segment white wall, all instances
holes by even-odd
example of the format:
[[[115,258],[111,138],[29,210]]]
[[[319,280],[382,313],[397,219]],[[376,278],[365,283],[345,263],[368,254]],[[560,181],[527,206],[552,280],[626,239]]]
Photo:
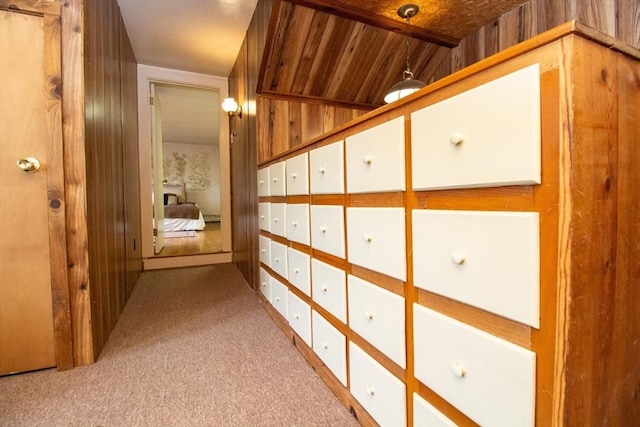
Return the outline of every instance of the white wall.
[[[184,143],[164,142],[163,147],[163,166],[164,178],[169,184],[186,183],[187,201],[197,203],[204,216],[211,215],[219,216],[221,212],[220,199],[220,182],[219,149],[218,145],[208,145]]]

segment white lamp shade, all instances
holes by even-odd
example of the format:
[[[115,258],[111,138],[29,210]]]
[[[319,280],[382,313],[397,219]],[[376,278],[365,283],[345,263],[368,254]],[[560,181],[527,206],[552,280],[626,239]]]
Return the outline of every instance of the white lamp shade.
[[[236,101],[232,98],[225,98],[222,103],[222,108],[224,112],[228,113],[232,112],[236,112],[238,109],[238,105]]]
[[[425,82],[408,77],[397,83],[389,89],[389,92],[385,95],[384,99],[385,103],[390,103],[396,101],[417,91],[425,86]]]

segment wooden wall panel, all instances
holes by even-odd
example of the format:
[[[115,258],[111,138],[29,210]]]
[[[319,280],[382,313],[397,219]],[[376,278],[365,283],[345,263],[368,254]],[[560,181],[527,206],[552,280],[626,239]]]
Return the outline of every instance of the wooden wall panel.
[[[479,29],[473,34],[461,40],[460,45],[452,49],[440,65],[429,82],[435,81],[485,58],[570,20],[576,20],[616,38],[636,48],[640,48],[640,0],[529,0],[491,23]]]
[[[254,289],[258,290],[258,240],[257,179],[258,135],[258,116],[262,115],[256,94],[257,80],[262,61],[262,57],[273,4],[273,0],[259,0],[245,38],[229,78],[229,95],[235,98],[243,109],[243,116],[231,119],[230,130],[235,133],[231,147],[231,172],[232,230],[233,262]]]
[[[135,62],[116,0],[85,0],[84,9],[85,138],[87,223],[88,229],[89,284],[91,293],[91,313],[93,356],[96,357],[106,342],[122,311],[141,269],[139,248],[133,249],[133,244],[140,241],[139,207],[137,203],[137,152],[128,145],[137,146],[137,111]]]
[[[62,3],[61,15],[62,19],[63,109],[63,124],[66,213],[67,243],[67,266],[69,285],[69,294],[71,310],[74,366],[85,365],[94,362],[94,352],[92,340],[87,239],[86,191],[85,164],[85,119],[83,57],[83,12],[84,0],[68,0]]]
[[[618,25],[616,37],[635,47],[640,49],[640,2],[636,0],[635,1],[623,0],[617,0],[617,19]]]
[[[369,111],[354,109],[322,104],[316,104],[259,97],[258,101],[261,114],[258,118],[258,140],[260,145],[258,163],[262,163],[291,149],[340,126]]]
[[[120,113],[123,128],[124,160],[125,174],[124,178],[125,190],[125,258],[127,279],[126,300],[130,296],[141,273],[142,258],[141,247],[141,228],[140,189],[138,140],[137,93],[137,64],[134,53],[127,35],[126,31],[119,31],[122,77],[120,82],[122,95],[121,102],[122,107]],[[122,17],[118,16],[121,28],[125,28]]]

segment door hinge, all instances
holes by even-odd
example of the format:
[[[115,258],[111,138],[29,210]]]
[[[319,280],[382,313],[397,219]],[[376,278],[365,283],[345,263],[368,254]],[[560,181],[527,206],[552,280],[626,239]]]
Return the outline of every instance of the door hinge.
[[[149,97],[149,101],[150,105],[152,105],[153,107],[154,103],[154,97]]]

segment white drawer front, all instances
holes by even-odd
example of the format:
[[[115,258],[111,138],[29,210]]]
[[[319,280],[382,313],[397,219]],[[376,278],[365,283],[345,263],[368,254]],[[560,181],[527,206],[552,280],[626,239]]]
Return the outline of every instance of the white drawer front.
[[[310,244],[309,213],[309,204],[288,204],[286,207],[286,235],[289,240],[308,245]]]
[[[405,302],[404,298],[352,275],[348,275],[348,298],[349,326],[357,333],[404,369],[406,365],[405,334]]]
[[[346,362],[346,338],[334,327],[316,311],[312,309],[312,332],[313,350],[346,388],[347,383]]]
[[[288,290],[287,286],[276,279],[272,277],[271,282],[272,304],[275,309],[286,319],[288,318],[288,308],[287,306]]]
[[[270,232],[279,236],[286,237],[286,231],[287,227],[286,218],[286,203],[271,203],[270,206]]]
[[[270,303],[272,302],[271,293],[271,282],[270,284],[271,276],[262,268],[260,268],[260,291],[263,295]]]
[[[394,191],[405,191],[405,156],[404,117],[399,117],[390,121],[361,132],[346,139],[346,147],[347,193],[360,193]]]
[[[313,300],[344,323],[347,321],[346,294],[346,273],[342,270],[312,258],[312,294]]]
[[[287,257],[287,246],[277,242],[271,240],[271,246],[270,250],[271,254],[271,260],[270,267],[277,273],[281,276],[286,279],[288,278]]]
[[[345,233],[343,207],[339,206],[312,205],[310,209],[311,211],[311,239],[312,247],[341,258],[345,258]]]
[[[308,153],[304,153],[285,161],[286,179],[286,189],[287,195],[305,195],[309,194],[308,160]]]
[[[312,344],[311,335],[311,309],[309,305],[290,291],[288,293],[288,320],[291,327],[304,341],[310,348]]]
[[[457,427],[457,424],[452,421],[424,399],[415,393],[413,394],[414,412],[414,427]]]
[[[267,237],[260,235],[259,238],[259,256],[260,262],[270,267],[271,267],[270,244],[271,240]]]
[[[413,248],[414,282],[415,286],[449,297],[535,327],[539,327],[539,214],[532,212],[509,212],[413,210]]]
[[[259,169],[257,174],[258,178],[258,197],[266,197],[270,196],[269,168],[265,167],[266,168]]]
[[[269,232],[270,230],[270,202],[259,202],[259,229]]]
[[[344,194],[344,145],[342,140],[310,151],[310,190],[311,194]]]
[[[283,161],[269,166],[270,192],[270,196],[286,196],[286,189],[285,162]]]
[[[516,184],[536,184],[541,182],[540,113],[540,100],[539,65],[535,64],[523,69],[413,113],[411,117],[412,135],[412,170],[413,188],[417,190],[511,185]]]
[[[353,263],[404,281],[406,280],[405,221],[405,208],[347,208],[348,254],[348,261]]]
[[[296,250],[288,246],[288,281],[304,293],[309,296],[311,295],[310,276],[310,256],[302,252]]]
[[[414,304],[415,377],[452,404],[480,425],[529,426],[534,425],[535,384],[536,358],[535,353],[424,307]]]
[[[349,342],[350,392],[375,420],[382,427],[390,426],[395,427],[406,426],[406,396],[405,384],[393,375],[356,345]]]

